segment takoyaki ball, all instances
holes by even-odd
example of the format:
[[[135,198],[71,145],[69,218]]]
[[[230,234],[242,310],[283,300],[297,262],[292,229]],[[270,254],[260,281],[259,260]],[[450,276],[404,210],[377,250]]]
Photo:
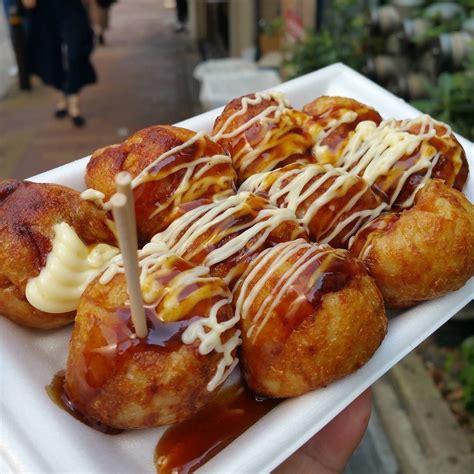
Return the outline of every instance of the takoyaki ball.
[[[243,372],[248,385],[255,393],[269,397],[289,397],[296,396],[325,385],[358,369],[370,359],[386,335],[387,325],[382,296],[374,281],[367,274],[363,266],[346,251],[325,245],[309,244],[300,240],[277,245],[260,253],[237,283],[234,293],[235,314],[241,317]]]
[[[210,277],[208,268],[195,266],[159,247],[157,252],[153,248],[157,244],[148,244],[140,254],[142,289],[149,331],[146,338],[137,338],[131,321],[126,282],[122,269],[113,265],[89,285],[81,299],[70,344],[66,374],[65,391],[73,406],[89,419],[118,429],[131,429],[157,426],[179,422],[191,416],[213,398],[219,387],[238,362],[235,352],[240,340],[231,304],[232,295],[222,279]]]
[[[108,220],[105,212],[92,203],[82,200],[79,193],[69,188],[54,184],[43,184],[9,179],[0,182],[0,314],[18,324],[34,328],[49,329],[63,326],[74,320],[75,311],[44,312],[34,307],[29,303],[25,293],[28,282],[39,275],[46,264],[55,235],[55,224],[66,223],[71,227],[84,244],[89,246],[99,243],[115,244],[115,238],[107,224]]]
[[[177,208],[180,204],[200,199],[208,199],[221,198],[234,194],[234,183],[236,175],[230,158],[219,145],[210,140],[203,132],[197,133],[186,129],[173,126],[153,126],[136,132],[121,144],[105,147],[94,152],[87,166],[86,182],[88,186],[104,193],[107,201],[115,192],[115,176],[122,171],[126,171],[133,176],[132,186],[134,190],[136,215],[139,240],[143,243],[148,242],[154,234],[166,228],[176,216]]]
[[[382,200],[362,178],[329,165],[307,164],[294,163],[270,172],[257,174],[250,177],[241,185],[240,190],[245,190],[266,196],[277,206],[287,208],[295,213],[299,222],[305,229],[313,241],[321,243],[328,243],[335,247],[346,247],[351,236],[366,222],[376,217],[381,213],[385,206]]]
[[[271,170],[296,161],[314,162],[311,152],[312,136],[304,127],[307,122],[311,120],[308,115],[300,111],[292,109],[287,101],[280,93],[255,93],[232,100],[224,109],[222,114],[215,120],[212,137],[230,153],[240,183],[253,174]]]
[[[269,202],[266,198],[246,192],[242,192],[223,200],[204,203],[200,202],[184,206],[183,215],[177,219],[163,232],[154,236],[153,241],[164,242],[173,252],[196,264],[209,266],[212,275],[222,277],[231,289],[237,279],[261,250],[279,243],[298,238],[308,239],[306,232],[298,223],[294,214],[287,209],[280,209]]]
[[[460,288],[474,275],[474,207],[462,193],[447,186],[438,180],[432,180],[417,194],[415,206],[400,213],[384,214],[362,228],[352,239],[349,247],[352,254],[363,262],[369,273],[376,281],[383,294],[387,307],[400,308],[412,306],[422,301],[432,299]]]
[[[335,165],[366,180],[381,196],[388,204],[390,208],[408,208],[412,206],[417,192],[432,178],[441,178],[447,184],[461,190],[467,178],[468,166],[463,148],[457,141],[449,127],[426,115],[401,121],[392,119],[386,120],[377,125],[370,121],[360,122],[338,153],[338,158]],[[313,151],[319,163],[325,159],[319,160],[319,150],[316,146]]]
[[[408,180],[403,187],[395,203],[395,207],[404,207],[404,201],[409,201],[415,187],[421,183],[427,180],[426,176],[443,180],[445,184],[461,192],[466,182],[469,171],[469,166],[464,149],[460,144],[449,126],[432,118],[427,114],[412,120],[397,121],[396,124],[400,127],[406,128],[410,134],[422,137],[427,136],[416,151],[430,163],[425,163],[425,168],[421,167],[410,175]],[[410,170],[411,162],[417,158],[416,153],[411,156],[407,154],[400,162],[399,166],[402,171]],[[387,186],[376,182],[380,189],[390,195],[390,189],[386,191]]]
[[[376,110],[351,98],[336,96],[321,96],[303,107],[303,111],[313,118],[313,122],[309,122],[310,127],[309,131],[313,136],[318,163],[335,165],[338,159],[340,153],[344,148],[350,136],[360,122],[365,121],[371,121],[378,125],[383,119]]]

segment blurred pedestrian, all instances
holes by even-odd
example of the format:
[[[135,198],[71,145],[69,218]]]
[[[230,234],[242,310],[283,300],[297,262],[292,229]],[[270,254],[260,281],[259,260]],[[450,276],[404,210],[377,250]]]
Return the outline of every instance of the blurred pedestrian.
[[[110,6],[118,0],[83,0],[88,10],[91,25],[93,29],[96,41],[99,45],[105,45],[105,33],[109,26]]]
[[[38,75],[44,83],[53,87],[60,91],[60,96],[56,105],[55,114],[56,118],[63,118],[69,115],[75,126],[81,127],[85,122],[80,110],[79,93],[83,86],[96,82],[96,73],[89,59],[93,48],[93,35],[85,8],[81,0],[21,0],[24,7],[28,9],[31,22],[31,30],[29,36],[29,66],[32,73]]]
[[[177,26],[175,30],[177,32],[182,32],[186,31],[186,24],[188,16],[188,6],[187,1],[189,0],[176,0],[176,4],[177,18],[178,21]]]

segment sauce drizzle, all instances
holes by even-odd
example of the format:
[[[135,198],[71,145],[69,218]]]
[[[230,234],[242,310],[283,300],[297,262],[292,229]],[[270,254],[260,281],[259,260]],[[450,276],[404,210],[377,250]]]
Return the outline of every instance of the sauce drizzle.
[[[158,443],[155,450],[155,465],[159,474],[180,473],[192,473],[221,451],[246,430],[277,405],[281,401],[277,399],[262,399],[257,397],[247,388],[239,384],[235,384],[222,390],[217,397],[192,418],[169,428],[161,438]]]
[[[59,407],[82,423],[102,433],[110,435],[116,435],[121,433],[125,430],[110,427],[100,422],[87,417],[78,409],[68,396],[65,390],[65,372],[62,370],[55,374],[50,384],[45,387],[49,398]]]

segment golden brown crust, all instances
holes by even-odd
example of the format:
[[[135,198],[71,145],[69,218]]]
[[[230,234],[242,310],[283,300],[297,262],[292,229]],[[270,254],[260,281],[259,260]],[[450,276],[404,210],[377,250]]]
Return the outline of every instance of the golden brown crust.
[[[469,167],[464,149],[449,128],[440,122],[434,122],[434,127],[436,134],[426,142],[431,146],[439,153],[439,157],[435,165],[432,170],[431,178],[443,180],[445,184],[458,190],[461,192],[467,180]],[[409,181],[404,186],[395,204],[403,203],[410,196],[425,174],[427,170],[423,169],[411,175]],[[400,162],[402,169],[404,160],[409,164],[413,157],[417,157],[420,149],[418,149],[410,155],[405,156]],[[410,128],[410,132],[414,134],[420,134],[421,124],[416,124]],[[383,192],[391,193],[384,189],[384,183],[381,183],[380,188]],[[375,188],[380,183],[375,182]]]
[[[378,124],[382,121],[382,118],[378,112],[373,108],[354,99],[340,96],[321,96],[303,106],[303,111],[316,119],[326,118],[334,112],[340,110],[349,111],[353,111],[357,113],[357,122],[365,120],[370,120]]]
[[[275,116],[275,112],[270,113],[264,121],[260,120],[256,122],[237,135],[228,138],[224,137],[217,140],[231,155],[240,183],[253,174],[277,168],[299,161],[310,163],[314,162],[311,152],[312,138],[305,125],[311,119],[308,115],[300,111],[287,107],[278,120]],[[244,114],[236,115],[229,124],[225,132],[231,132],[236,130],[271,106],[275,106],[279,103],[273,98],[265,98],[259,104],[249,105],[247,110]],[[221,114],[215,121],[213,129],[214,135],[220,130],[231,116],[242,109],[242,98],[247,97],[255,100],[255,94],[250,94],[235,99],[228,103]],[[250,150],[257,150],[264,140],[268,140],[261,153],[256,155],[255,159],[249,160],[246,153]],[[270,139],[264,137],[268,134],[272,135]]]
[[[303,227],[299,225],[294,215],[287,210],[279,210],[264,197],[249,193],[241,193],[231,198],[237,202],[228,208],[217,213],[215,211],[219,203],[206,202],[192,203],[182,206],[182,217],[174,222],[167,230],[158,236],[159,240],[164,242],[171,250],[176,252],[182,257],[198,265],[208,265],[213,276],[223,278],[231,288],[260,251],[279,243],[293,240],[299,238],[310,240]],[[260,230],[247,239],[243,239],[244,245],[237,245],[236,250],[227,257],[210,264],[207,259],[210,253],[223,247],[231,241],[237,242],[244,233],[249,234],[252,227],[266,221],[270,222],[268,227],[263,226]],[[196,203],[207,207],[206,211],[200,211],[194,219],[187,219],[194,210]],[[283,216],[278,225],[271,224],[271,212],[275,211]],[[186,233],[192,225],[196,231],[190,235]],[[212,216],[212,226],[207,226],[209,221],[208,216]],[[198,232],[201,227],[206,228],[206,232]]]
[[[242,313],[242,358],[245,378],[252,390],[259,394],[272,397],[285,397],[296,396],[325,385],[358,369],[368,361],[383,340],[387,327],[382,297],[375,283],[365,272],[360,264],[350,257],[346,251],[332,250],[306,270],[287,288],[276,306],[270,312],[268,305],[259,317],[258,312],[267,298],[276,299],[279,286],[279,280],[303,254],[303,250],[279,265],[259,291],[257,296]],[[239,308],[238,300],[247,277],[250,289],[262,279],[261,271],[250,279],[249,274],[254,267],[250,267],[237,285],[234,300]],[[319,278],[308,284],[318,271],[322,272]],[[292,310],[292,304],[297,300],[299,305]],[[283,282],[289,278],[287,272]],[[256,320],[258,326],[252,328]],[[250,302],[244,300],[244,305]]]
[[[382,204],[382,200],[363,179],[355,175],[348,174],[336,168],[294,163],[268,173],[256,185],[251,183],[252,178],[247,182],[248,189],[258,194],[269,198],[272,203],[280,207],[290,208],[301,222],[307,222],[307,228],[309,236],[315,242],[326,242],[334,247],[346,248],[350,237],[366,222],[371,218],[371,211],[380,213],[376,210]],[[287,195],[300,188],[298,196],[296,210],[294,204]],[[313,186],[312,192],[302,200],[300,198]],[[349,222],[341,228],[335,233],[338,226],[345,222]],[[314,206],[316,200],[324,201],[319,205]],[[351,220],[354,215],[360,216]],[[320,183],[315,189],[315,183]]]
[[[128,298],[124,274],[119,274],[106,284],[102,284],[96,279],[88,286],[81,299],[70,344],[66,375],[66,391],[75,406],[86,416],[112,427],[124,429],[142,428],[175,423],[189,418],[215,396],[217,390],[207,391],[207,385],[215,372],[222,355],[214,351],[206,355],[201,355],[198,350],[198,342],[188,345],[183,344],[179,333],[159,346],[142,342],[134,346],[137,341],[127,336],[134,333],[128,312],[126,319],[119,319],[118,310],[125,308]],[[196,314],[207,315],[214,299],[210,299],[193,310]],[[231,318],[233,314],[230,304],[219,309],[219,321]],[[228,291],[222,281],[219,286]],[[235,330],[229,330],[227,338]],[[101,352],[106,346],[109,351]],[[181,316],[189,319],[189,314]]]
[[[368,120],[378,124],[382,121],[382,118],[376,110],[367,105],[350,98],[338,96],[320,96],[303,107],[303,111],[312,117],[313,121],[308,123],[309,129],[315,140],[322,130],[329,130],[331,121],[340,117],[349,112],[355,113],[354,118],[339,125],[328,133],[326,137],[319,143],[319,145],[328,147],[328,152],[325,156],[323,162],[319,158],[317,162],[321,162],[332,164],[336,163],[340,152],[345,146],[352,133],[360,122]]]
[[[373,184],[374,189],[388,202],[392,203],[393,207],[404,208],[412,205],[410,197],[429,171],[431,178],[438,178],[458,190],[462,190],[468,176],[468,164],[464,151],[449,127],[426,116],[412,122],[408,121],[409,127],[404,129],[414,135],[426,133],[427,126],[434,129],[434,136],[423,139],[417,147],[399,158],[390,169],[380,175]],[[313,136],[316,146],[314,150],[317,162],[341,166],[346,166],[340,160],[358,124],[363,121],[371,121],[378,125],[382,122],[381,116],[373,109],[352,99],[334,96],[321,96],[302,109],[313,117],[313,121],[308,123],[310,132]],[[433,163],[433,169],[416,166],[425,155],[431,156],[429,162]],[[404,179],[403,173],[413,167],[406,182],[398,189],[400,179]],[[406,121],[395,121],[390,121],[390,127],[405,127]],[[361,177],[366,168],[361,166],[359,173]]]
[[[474,207],[463,194],[447,186],[438,180],[431,180],[417,195],[415,205],[410,209],[398,214],[382,215],[357,233],[350,245],[351,252],[362,260],[382,291],[387,306],[394,308],[408,307],[422,301],[432,299],[460,288],[474,275]]]
[[[74,312],[51,315],[35,309],[26,301],[25,290],[28,280],[38,275],[44,265],[51,248],[54,232],[53,227],[56,223],[65,222],[71,225],[84,243],[89,244],[101,242],[115,244],[115,238],[106,224],[106,213],[90,202],[83,201],[78,192],[63,186],[52,184],[39,184],[26,181],[4,180],[0,182],[0,242],[2,250],[0,254],[0,314],[19,324],[36,328],[49,329],[62,326],[74,319]]]
[[[153,235],[167,227],[176,216],[176,209],[179,204],[201,199],[211,199],[216,195],[224,196],[234,194],[233,184],[236,175],[230,162],[223,162],[211,167],[198,178],[196,174],[210,163],[204,162],[197,165],[187,183],[177,191],[184,178],[186,167],[198,158],[224,154],[223,149],[207,137],[203,137],[192,145],[163,160],[153,168],[145,182],[134,188],[136,214],[139,239],[142,243],[148,242]],[[94,152],[87,166],[86,175],[86,185],[105,193],[105,199],[109,200],[115,191],[115,176],[122,171],[128,171],[134,178],[159,157],[173,148],[181,145],[195,136],[195,132],[180,127],[156,125],[136,132],[121,144],[108,146]],[[160,212],[155,212],[158,205],[166,206]]]

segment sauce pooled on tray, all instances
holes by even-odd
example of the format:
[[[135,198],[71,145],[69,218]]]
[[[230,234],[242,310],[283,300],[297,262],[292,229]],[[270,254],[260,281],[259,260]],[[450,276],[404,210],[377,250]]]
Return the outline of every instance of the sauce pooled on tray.
[[[281,401],[277,399],[262,399],[257,397],[247,388],[239,384],[235,384],[222,390],[218,396],[193,417],[188,420],[170,427],[160,439],[155,450],[155,462],[158,474],[179,473],[187,474],[196,470],[221,451],[246,430],[277,405]]]
[[[65,378],[65,371],[61,371],[54,375],[53,379],[50,384],[46,388],[48,395],[53,402],[62,409],[81,422],[92,428],[105,434],[114,435],[122,433],[124,430],[110,427],[100,422],[87,417],[79,411],[72,401],[69,398],[64,388]]]

